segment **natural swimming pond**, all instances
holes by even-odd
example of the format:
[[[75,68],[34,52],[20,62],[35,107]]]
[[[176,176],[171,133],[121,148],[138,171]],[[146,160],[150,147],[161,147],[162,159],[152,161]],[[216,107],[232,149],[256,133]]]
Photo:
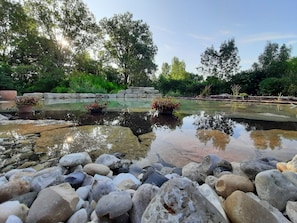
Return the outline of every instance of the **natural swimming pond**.
[[[174,116],[163,116],[155,117],[150,108],[151,99],[110,99],[107,111],[103,114],[87,114],[84,109],[84,104],[94,101],[94,99],[87,99],[83,100],[59,100],[45,101],[32,118],[42,119],[46,119],[50,118],[54,119],[75,120],[80,126],[89,125],[116,125],[129,127],[136,136],[151,133],[154,135],[147,151],[141,156],[146,156],[152,160],[158,160],[157,154],[168,163],[179,166],[181,166],[191,161],[200,161],[205,156],[209,154],[216,154],[230,161],[239,161],[244,159],[259,158],[266,156],[273,156],[282,160],[287,160],[292,158],[297,152],[296,144],[297,136],[297,109],[295,105],[273,104],[223,101],[213,101],[181,100],[181,108],[176,112]],[[140,157],[134,157],[130,154],[129,158],[136,159]]]

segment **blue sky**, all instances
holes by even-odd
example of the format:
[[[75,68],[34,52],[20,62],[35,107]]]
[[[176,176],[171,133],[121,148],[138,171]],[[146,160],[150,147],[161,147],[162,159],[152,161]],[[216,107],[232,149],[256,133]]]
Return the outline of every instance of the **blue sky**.
[[[160,70],[164,62],[171,64],[173,57],[177,57],[185,62],[187,71],[197,73],[196,69],[200,64],[200,55],[209,47],[213,46],[217,51],[221,44],[229,39],[234,38],[239,51],[239,55],[241,59],[240,65],[242,70],[250,69],[253,63],[258,61],[258,56],[263,52],[268,41],[281,45],[285,43],[288,47],[292,47],[292,56],[297,57],[297,15],[296,11],[297,7],[297,0],[83,0],[94,15],[98,21],[104,17],[110,18],[116,14],[122,14],[126,12],[133,13],[133,20],[142,20],[148,24],[153,35],[154,44],[158,46],[158,52],[155,58],[155,62]]]

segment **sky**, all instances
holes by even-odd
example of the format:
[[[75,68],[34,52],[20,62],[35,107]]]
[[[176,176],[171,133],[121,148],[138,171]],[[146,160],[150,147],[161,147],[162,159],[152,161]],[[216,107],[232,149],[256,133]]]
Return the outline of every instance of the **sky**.
[[[141,20],[149,26],[152,34],[154,44],[158,47],[158,51],[155,60],[160,72],[163,63],[167,63],[171,65],[173,57],[177,57],[180,61],[184,61],[186,65],[186,71],[194,73],[199,73],[196,68],[200,66],[201,55],[208,48],[213,46],[215,50],[218,50],[223,42],[234,38],[238,51],[241,60],[240,64],[241,70],[245,70],[250,69],[253,63],[258,61],[259,55],[263,53],[268,42],[282,44],[292,48],[291,54],[292,58],[297,56],[297,15],[296,11],[297,7],[297,0],[83,0],[98,21],[105,17],[110,18],[117,14],[122,14],[128,12],[133,13],[133,20]]]

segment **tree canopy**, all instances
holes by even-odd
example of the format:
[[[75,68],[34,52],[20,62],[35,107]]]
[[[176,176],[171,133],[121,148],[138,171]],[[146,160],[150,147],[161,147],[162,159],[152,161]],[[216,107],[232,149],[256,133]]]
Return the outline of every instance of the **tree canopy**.
[[[103,46],[103,55],[108,59],[104,60],[111,66],[116,66],[122,75],[122,80],[125,85],[143,85],[149,79],[149,75],[156,71],[157,66],[154,62],[154,57],[157,52],[157,47],[153,44],[152,34],[149,29],[149,26],[141,20],[133,20],[133,15],[128,12],[124,14],[118,14],[111,18],[103,18],[100,22],[100,35]]]
[[[231,39],[222,43],[219,50],[215,50],[213,46],[209,48],[207,48],[203,54],[201,56],[201,62],[203,70],[203,71],[209,75],[228,80],[239,70],[239,65],[240,59],[238,55],[238,49],[235,44],[235,40]]]

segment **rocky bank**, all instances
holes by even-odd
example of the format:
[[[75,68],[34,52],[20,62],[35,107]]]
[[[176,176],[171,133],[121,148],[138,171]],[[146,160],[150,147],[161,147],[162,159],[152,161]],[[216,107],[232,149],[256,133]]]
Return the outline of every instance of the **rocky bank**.
[[[56,166],[38,170],[31,168],[13,169],[0,175],[0,222],[12,223],[59,222],[75,223],[92,222],[122,222],[126,223],[171,222],[259,222],[263,223],[282,222],[297,222],[297,156],[288,162],[282,162],[270,157],[257,160],[247,160],[237,163],[231,163],[215,155],[206,155],[200,163],[192,162],[181,168],[168,166],[163,162],[149,163],[148,159],[135,162],[122,158],[121,154],[102,154],[93,161],[87,152],[82,152],[64,155]]]

